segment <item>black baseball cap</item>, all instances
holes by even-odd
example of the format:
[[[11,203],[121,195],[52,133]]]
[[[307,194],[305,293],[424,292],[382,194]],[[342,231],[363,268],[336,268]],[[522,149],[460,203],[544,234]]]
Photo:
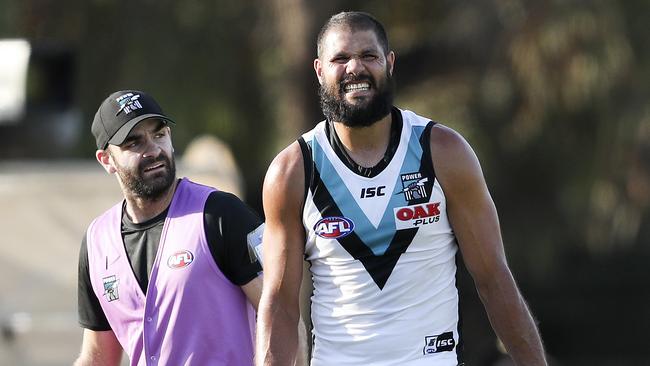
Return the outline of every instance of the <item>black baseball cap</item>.
[[[174,124],[174,121],[165,115],[158,103],[149,95],[144,92],[135,90],[121,90],[113,93],[104,100],[95,115],[91,128],[91,130],[96,140],[97,149],[106,149],[108,144],[117,145],[122,144],[129,133],[139,122],[148,118],[158,118],[164,122]]]

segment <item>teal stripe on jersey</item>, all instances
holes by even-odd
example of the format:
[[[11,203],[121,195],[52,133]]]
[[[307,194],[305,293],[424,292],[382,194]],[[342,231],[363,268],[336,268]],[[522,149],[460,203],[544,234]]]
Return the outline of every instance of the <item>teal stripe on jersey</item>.
[[[388,248],[395,233],[394,213],[393,208],[407,205],[403,191],[401,180],[401,174],[418,172],[421,164],[422,150],[419,139],[425,127],[413,126],[406,155],[403,162],[392,194],[377,229],[372,224],[357,203],[353,195],[328,158],[315,137],[312,146],[314,164],[319,173],[321,180],[329,192],[342,214],[349,219],[353,218],[355,227],[354,231],[364,244],[371,249],[374,255],[379,256],[384,254]]]

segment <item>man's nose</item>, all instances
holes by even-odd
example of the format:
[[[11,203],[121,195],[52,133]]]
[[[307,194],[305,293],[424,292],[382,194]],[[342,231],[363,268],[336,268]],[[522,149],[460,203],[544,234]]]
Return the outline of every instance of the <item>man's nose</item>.
[[[362,61],[357,57],[353,57],[348,60],[348,62],[346,66],[346,71],[348,74],[359,75],[364,69],[365,68]]]
[[[161,147],[157,144],[155,142],[151,137],[148,137],[144,139],[144,147],[142,155],[144,157],[157,157],[160,153],[162,151]]]

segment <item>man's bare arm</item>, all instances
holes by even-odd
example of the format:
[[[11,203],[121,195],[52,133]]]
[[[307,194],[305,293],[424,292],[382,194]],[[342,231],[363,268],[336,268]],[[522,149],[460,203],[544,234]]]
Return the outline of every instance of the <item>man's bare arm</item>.
[[[488,191],[478,159],[471,148],[463,138],[451,129],[439,125],[432,128],[431,139],[432,155],[436,174],[444,190],[447,200],[447,211],[465,263],[472,276],[493,328],[498,336],[517,365],[547,365],[541,340],[533,318],[517,287],[506,261],[496,208]]]
[[[257,312],[259,303],[261,296],[263,284],[263,280],[261,275],[241,286],[241,288],[248,300],[252,305]]]
[[[301,215],[304,193],[304,176],[303,159],[297,141],[279,154],[272,163],[266,175],[263,190],[263,202],[266,219],[263,246],[264,281],[258,316],[256,362],[258,366],[283,365],[293,365],[298,347],[298,322],[300,318],[299,303],[299,293],[301,284],[305,238]]]
[[[120,364],[122,355],[122,348],[113,331],[93,331],[88,329],[84,329],[81,352],[79,358],[75,361],[74,366],[117,366]]]

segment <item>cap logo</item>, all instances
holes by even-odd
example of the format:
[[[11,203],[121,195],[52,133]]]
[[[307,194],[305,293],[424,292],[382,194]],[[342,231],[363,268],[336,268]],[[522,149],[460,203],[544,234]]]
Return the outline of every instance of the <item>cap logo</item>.
[[[142,104],[137,100],[140,98],[140,94],[126,93],[117,98],[116,97],[116,102],[120,105],[120,109],[117,111],[116,116],[120,114],[123,110],[127,114],[128,114],[135,110],[143,108]]]

